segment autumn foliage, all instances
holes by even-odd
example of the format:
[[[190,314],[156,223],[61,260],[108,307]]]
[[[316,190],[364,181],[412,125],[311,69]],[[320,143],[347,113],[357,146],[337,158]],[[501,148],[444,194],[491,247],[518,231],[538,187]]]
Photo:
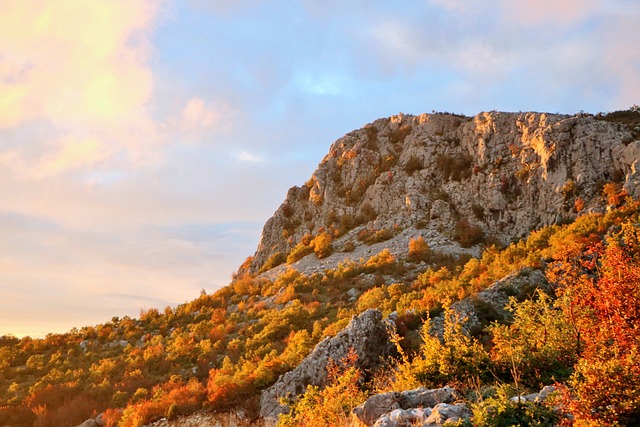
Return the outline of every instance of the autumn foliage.
[[[39,339],[0,337],[0,425],[73,426],[102,412],[106,426],[138,426],[162,417],[171,417],[201,409],[220,411],[241,408],[252,415],[256,411],[260,392],[275,382],[280,375],[294,368],[321,340],[342,330],[354,315],[369,308],[378,308],[386,315],[396,312],[397,342],[404,355],[384,374],[387,389],[452,384],[471,395],[485,396],[476,408],[486,409],[485,402],[493,402],[504,417],[516,414],[521,425],[531,424],[542,413],[528,414],[510,404],[505,389],[519,394],[552,383],[562,384],[564,410],[573,414],[576,426],[640,425],[640,330],[640,205],[627,197],[619,186],[607,186],[604,195],[610,205],[606,212],[584,214],[569,224],[544,227],[504,248],[489,246],[479,258],[467,258],[438,253],[417,236],[408,243],[408,260],[386,249],[360,260],[346,260],[333,269],[306,276],[292,268],[269,280],[245,274],[236,276],[231,285],[174,308],[142,310],[138,319],[126,317]],[[289,425],[321,425],[322,416],[341,421],[345,411],[381,385],[363,383],[360,371],[350,368],[337,370],[327,388],[310,388],[294,407]],[[539,280],[545,273],[548,283],[543,292],[535,281],[512,292],[508,317],[497,316],[486,307],[475,330],[467,330],[451,307],[463,298],[478,302],[477,294],[507,275],[525,277],[533,272]],[[330,255],[333,243],[330,235],[304,238],[297,257],[317,249],[320,255]],[[446,328],[441,339],[429,334],[429,321],[444,313]],[[283,263],[287,258],[280,254],[274,262]],[[339,397],[348,395],[352,399],[345,403]]]

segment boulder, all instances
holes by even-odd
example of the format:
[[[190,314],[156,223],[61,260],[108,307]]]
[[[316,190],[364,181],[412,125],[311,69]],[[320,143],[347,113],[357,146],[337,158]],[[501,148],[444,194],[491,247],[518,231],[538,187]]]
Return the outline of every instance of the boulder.
[[[415,408],[411,409],[397,409],[389,413],[382,416],[375,422],[374,427],[405,427],[422,426],[424,422],[428,419],[432,411],[431,408]]]
[[[400,408],[398,397],[399,393],[395,392],[389,392],[372,396],[363,403],[352,410],[352,414],[356,417],[363,423],[369,426],[373,425],[381,416]]]
[[[396,421],[424,415],[425,420],[431,413],[430,408],[442,403],[448,403],[452,402],[457,398],[455,390],[449,386],[437,389],[433,389],[419,388],[402,392],[391,392],[375,395],[366,400],[364,403],[353,409],[352,414],[359,419],[359,421],[368,426],[374,425],[379,426],[395,425]],[[423,412],[406,412],[425,408]],[[383,424],[378,425],[378,421]]]
[[[260,415],[267,420],[276,420],[279,414],[288,412],[288,406],[281,404],[281,398],[294,398],[304,392],[308,385],[323,386],[327,378],[327,366],[331,360],[338,362],[347,357],[352,348],[357,355],[356,365],[366,371],[373,370],[383,365],[385,360],[396,351],[390,339],[387,323],[383,320],[381,311],[370,309],[353,318],[347,327],[332,338],[328,338],[319,343],[309,355],[293,370],[281,376],[274,385],[263,392],[260,401]]]
[[[440,403],[432,408],[431,413],[426,420],[424,425],[429,427],[434,426],[439,426],[447,422],[456,422],[460,420],[466,420],[470,418],[471,413],[465,404],[461,403],[452,404]]]

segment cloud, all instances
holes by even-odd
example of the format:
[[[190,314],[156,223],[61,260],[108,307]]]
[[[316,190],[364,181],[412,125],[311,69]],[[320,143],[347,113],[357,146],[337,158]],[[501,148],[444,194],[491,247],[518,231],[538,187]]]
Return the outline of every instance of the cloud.
[[[601,0],[566,0],[562,1],[552,0],[529,0],[525,2],[516,2],[509,0],[499,0],[498,3],[507,21],[517,22],[520,26],[529,27],[551,26],[560,27],[570,27],[601,13],[601,8],[606,4]]]
[[[142,158],[140,151],[162,141],[161,124],[151,118],[148,112],[153,90],[153,78],[149,63],[154,52],[148,39],[159,14],[159,3],[149,0],[122,0],[87,2],[82,0],[62,0],[54,2],[24,0],[0,4],[0,134],[4,140],[20,140],[19,144],[4,148],[0,154],[0,165],[12,170],[16,179],[38,180],[101,165],[108,168],[124,161],[136,161]],[[35,139],[25,138],[33,128],[47,128],[48,132],[39,134]]]
[[[261,157],[252,153],[245,151],[240,151],[238,154],[238,158],[240,161],[252,163],[260,163],[264,161],[265,160]]]
[[[47,219],[0,213],[0,270],[2,274],[0,282],[0,335],[8,333],[43,335],[48,332],[68,330],[72,327],[105,322],[113,316],[137,316],[140,308],[157,307],[161,308],[194,299],[202,288],[210,292],[229,282],[230,276],[229,266],[237,267],[257,245],[258,224],[246,223],[217,224],[213,223],[184,224],[177,226],[159,226],[145,225],[123,228],[118,231],[80,231],[62,226]]]
[[[0,107],[1,126],[6,127],[15,126],[37,118],[43,117],[64,126],[79,122],[108,123],[114,120],[121,120],[138,111],[149,99],[152,89],[151,75],[146,63],[152,51],[145,35],[152,25],[158,7],[150,0],[88,2],[81,0],[61,0],[54,2],[24,0],[3,3],[0,7],[0,50],[2,65],[0,69],[0,92],[9,94]]]

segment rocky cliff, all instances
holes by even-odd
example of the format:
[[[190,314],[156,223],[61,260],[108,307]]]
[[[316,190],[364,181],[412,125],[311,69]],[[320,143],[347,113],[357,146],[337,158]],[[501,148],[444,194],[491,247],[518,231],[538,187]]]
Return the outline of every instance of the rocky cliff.
[[[638,180],[637,163],[640,158],[640,142],[638,129],[585,114],[571,116],[555,114],[485,112],[472,118],[443,113],[414,116],[402,114],[376,121],[337,140],[311,177],[303,186],[290,189],[284,202],[264,226],[260,244],[248,268],[251,273],[264,272],[284,262],[298,262],[305,257],[326,257],[333,252],[332,265],[348,257],[367,241],[390,240],[386,246],[397,252],[406,251],[406,236],[423,236],[432,249],[452,252],[469,251],[484,240],[507,242],[525,235],[533,229],[574,217],[581,211],[603,206],[602,189],[604,183],[613,182],[636,197]],[[331,242],[324,252],[305,250],[310,240],[319,236]],[[405,239],[394,245],[394,239]]]

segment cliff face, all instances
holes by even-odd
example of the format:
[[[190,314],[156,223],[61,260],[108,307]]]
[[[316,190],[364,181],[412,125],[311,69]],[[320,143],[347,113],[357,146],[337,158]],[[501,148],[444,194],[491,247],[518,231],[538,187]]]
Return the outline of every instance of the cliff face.
[[[489,112],[470,118],[447,114],[400,115],[378,120],[337,140],[306,184],[290,189],[284,202],[264,226],[261,241],[248,270],[257,273],[275,253],[282,259],[307,235],[316,236],[325,232],[333,237],[334,261],[350,257],[349,252],[363,244],[357,237],[363,229],[390,230],[394,236],[424,235],[431,248],[473,246],[477,240],[464,240],[466,236],[481,233],[504,243],[526,235],[530,230],[576,216],[578,211],[594,209],[605,205],[602,193],[603,183],[614,182],[634,196],[638,195],[640,142],[633,131],[622,125],[605,121],[590,115],[564,115],[537,113],[511,113]]]

